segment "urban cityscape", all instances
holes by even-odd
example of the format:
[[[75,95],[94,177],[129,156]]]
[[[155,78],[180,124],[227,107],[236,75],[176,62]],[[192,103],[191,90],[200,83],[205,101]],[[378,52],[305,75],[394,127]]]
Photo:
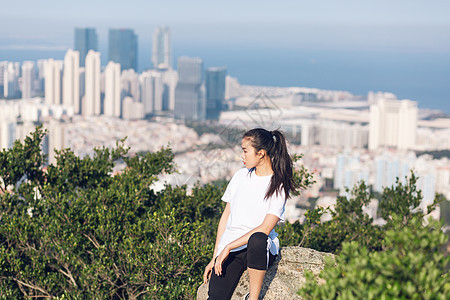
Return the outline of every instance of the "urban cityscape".
[[[156,150],[168,146],[174,151],[178,173],[162,176],[154,189],[162,189],[165,183],[192,187],[198,182],[203,184],[219,180],[228,180],[241,166],[239,143],[233,144],[231,134],[255,127],[274,129],[280,128],[289,135],[291,153],[304,155],[297,164],[302,164],[314,174],[315,185],[288,203],[286,212],[288,221],[302,220],[312,198],[315,205],[332,206],[338,194],[344,194],[361,180],[367,182],[374,192],[382,192],[385,187],[395,185],[397,177],[402,183],[413,171],[419,178],[418,187],[423,193],[422,209],[433,202],[436,192],[450,200],[450,162],[447,154],[450,149],[450,117],[441,111],[419,108],[417,100],[401,99],[389,91],[376,91],[363,95],[355,95],[347,91],[319,89],[315,88],[262,86],[240,84],[239,79],[228,74],[226,66],[204,67],[202,58],[186,56],[173,57],[171,30],[166,25],[154,29],[152,40],[152,68],[138,73],[137,47],[138,37],[132,29],[108,29],[108,54],[98,51],[98,36],[95,28],[74,28],[74,49],[68,49],[63,60],[51,59],[19,62],[0,60],[0,149],[10,149],[16,139],[23,140],[40,123],[49,131],[42,146],[50,164],[55,163],[55,150],[70,148],[79,156],[94,155],[94,147],[115,147],[117,141],[124,139],[132,154]],[[377,199],[366,210],[373,218],[377,218]],[[447,150],[446,155],[435,157],[430,153]],[[107,54],[107,65],[101,65],[101,58]],[[439,218],[439,211],[435,211],[432,216]],[[196,130],[199,126],[206,128],[203,132]]]

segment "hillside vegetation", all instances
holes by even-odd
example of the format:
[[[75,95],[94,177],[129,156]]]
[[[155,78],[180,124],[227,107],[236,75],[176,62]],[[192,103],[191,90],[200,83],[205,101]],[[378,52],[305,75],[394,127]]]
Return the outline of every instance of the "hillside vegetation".
[[[220,199],[226,185],[221,184],[198,186],[188,192],[185,186],[167,186],[158,193],[151,188],[160,174],[176,172],[171,149],[164,148],[157,152],[130,156],[123,142],[118,142],[115,149],[97,148],[93,157],[78,157],[69,149],[57,152],[56,163],[45,167],[46,158],[41,152],[41,143],[45,132],[39,127],[23,143],[16,141],[13,148],[0,152],[0,218],[0,299],[50,298],[87,299],[194,299],[196,291],[202,280],[203,269],[212,255],[218,221],[224,205]],[[364,247],[361,253],[384,253],[396,239],[388,230],[400,232],[406,228],[416,228],[423,219],[423,214],[416,208],[421,199],[420,192],[415,190],[415,179],[413,175],[407,184],[385,189],[380,209],[381,216],[388,222],[384,227],[375,226],[372,219],[363,213],[363,207],[372,197],[364,184],[355,187],[351,197],[339,197],[331,221],[320,223],[324,209],[308,211],[306,224],[283,224],[278,229],[283,245],[300,245],[318,250],[344,254],[342,263],[356,251],[353,247]],[[448,258],[429,259],[447,240],[443,238],[435,238],[420,259],[432,263],[431,269],[444,281],[437,293],[448,292],[449,286],[445,268],[448,264]],[[299,186],[306,189],[312,182],[311,173],[302,168],[294,173]],[[338,296],[345,285],[337,285],[333,290]],[[439,232],[439,224],[426,228],[431,232]],[[117,161],[126,166],[120,171],[114,171]],[[312,284],[307,292],[312,295],[316,294]],[[346,246],[351,240],[357,246]],[[368,272],[376,272],[368,267]]]

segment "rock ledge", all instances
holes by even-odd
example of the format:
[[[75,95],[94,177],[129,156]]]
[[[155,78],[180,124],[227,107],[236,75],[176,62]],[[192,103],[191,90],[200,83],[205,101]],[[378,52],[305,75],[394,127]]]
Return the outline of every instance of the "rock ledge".
[[[321,252],[312,249],[299,247],[285,247],[280,250],[280,254],[274,263],[267,272],[264,280],[260,296],[260,299],[302,299],[297,295],[297,291],[301,288],[305,281],[304,270],[310,271],[317,276],[324,267],[324,257],[329,256],[334,257],[333,254]],[[245,294],[249,291],[249,286],[248,272],[245,271],[239,282],[237,287],[231,299],[233,300],[242,299]],[[201,285],[198,290],[197,295],[197,300],[207,300],[208,285]]]

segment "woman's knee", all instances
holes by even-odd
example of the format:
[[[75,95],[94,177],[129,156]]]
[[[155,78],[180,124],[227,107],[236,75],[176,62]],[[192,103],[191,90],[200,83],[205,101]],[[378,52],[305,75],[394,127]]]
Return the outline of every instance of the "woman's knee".
[[[265,250],[267,247],[267,241],[268,237],[265,233],[261,232],[254,232],[250,237],[247,245],[248,251],[252,251],[254,249],[261,249],[261,248]]]

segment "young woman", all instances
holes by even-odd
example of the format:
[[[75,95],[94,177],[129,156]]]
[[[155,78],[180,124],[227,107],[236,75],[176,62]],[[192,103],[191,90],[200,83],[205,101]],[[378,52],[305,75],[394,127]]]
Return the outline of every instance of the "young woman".
[[[230,299],[236,287],[243,272],[248,268],[250,284],[250,290],[245,299],[258,299],[267,267],[274,261],[279,249],[279,242],[274,227],[280,221],[284,221],[285,202],[294,188],[292,169],[292,161],[288,152],[284,135],[278,130],[270,131],[260,128],[256,128],[245,133],[242,139],[242,158],[245,168],[237,171],[230,181],[222,198],[227,203],[218,226],[214,253],[211,262],[206,266],[204,274],[204,283],[209,282],[209,300],[223,299]]]

